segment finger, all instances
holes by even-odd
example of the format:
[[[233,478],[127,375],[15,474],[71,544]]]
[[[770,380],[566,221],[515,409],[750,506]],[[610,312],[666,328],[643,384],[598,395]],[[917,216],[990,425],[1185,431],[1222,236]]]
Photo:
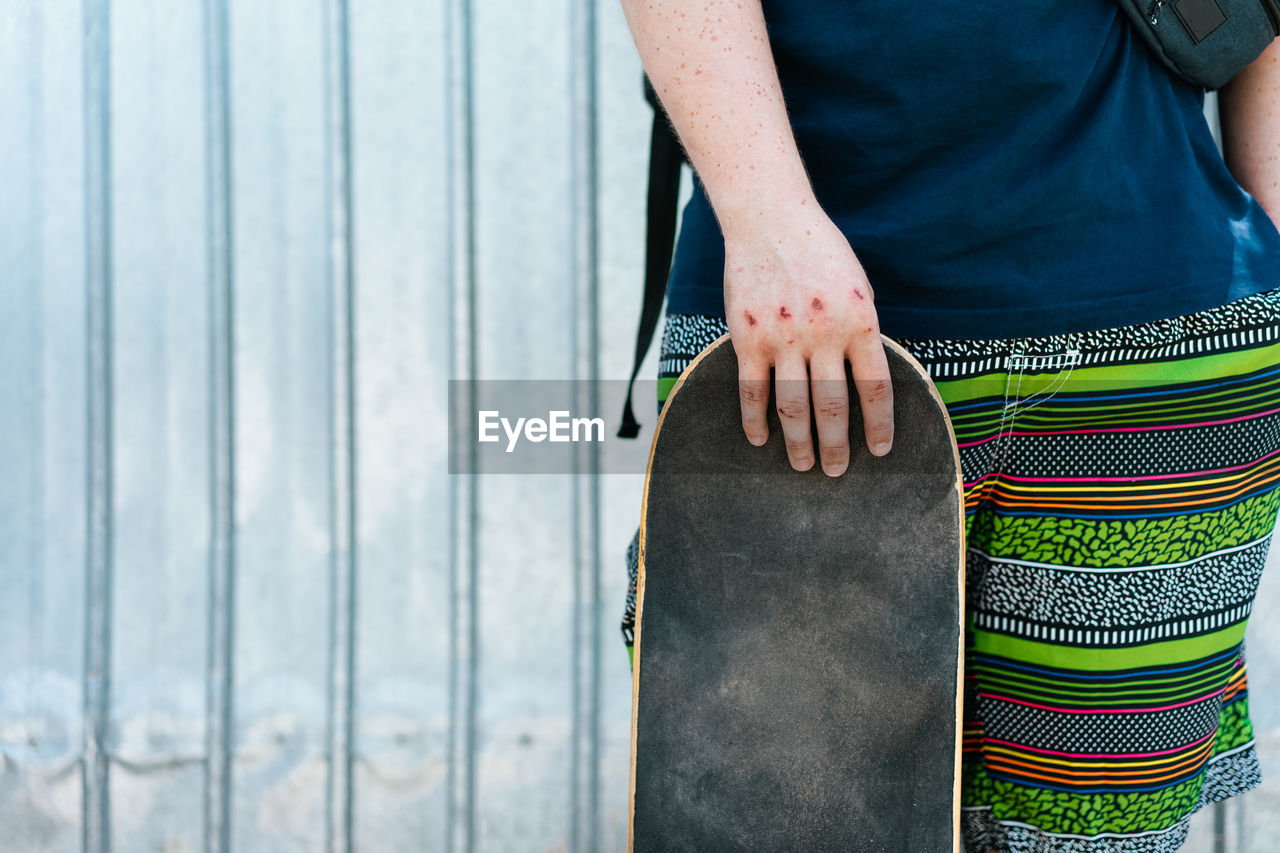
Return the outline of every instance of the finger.
[[[863,335],[848,353],[863,416],[865,439],[868,447],[874,455],[883,456],[891,450],[894,434],[893,393],[887,361],[879,332]]]
[[[812,404],[817,428],[819,460],[825,473],[833,477],[841,475],[847,469],[849,460],[849,396],[845,370],[845,361],[843,353],[828,353],[811,357],[809,366]]]
[[[768,433],[767,408],[769,400],[769,363],[763,359],[742,357],[739,363],[739,395],[743,428],[749,442],[757,447],[767,443]]]
[[[809,403],[809,383],[805,362],[799,356],[789,356],[775,364],[777,408],[788,456],[793,468],[800,471],[808,471],[814,464]]]

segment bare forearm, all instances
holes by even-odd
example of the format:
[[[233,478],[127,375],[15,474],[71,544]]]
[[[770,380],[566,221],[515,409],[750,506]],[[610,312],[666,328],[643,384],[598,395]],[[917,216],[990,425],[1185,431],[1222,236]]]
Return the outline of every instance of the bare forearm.
[[[1276,223],[1280,225],[1280,41],[1275,41],[1264,51],[1262,55],[1233,78],[1218,94],[1225,162],[1233,175],[1243,188],[1255,197]]]
[[[752,230],[770,209],[808,203],[811,194],[786,113],[759,0],[710,0],[696,4],[674,0],[622,0],[622,5],[645,68],[709,196],[726,235]]]
[[[802,164],[786,112],[759,0],[621,0],[644,66],[708,194],[725,238],[724,301],[726,320],[739,364],[743,430],[754,445],[767,441],[770,376],[776,381],[776,404],[789,459],[797,470],[807,470],[815,463],[809,404],[811,380],[814,384],[815,417],[824,472],[837,477],[846,470],[849,457],[849,396],[844,363],[850,363],[863,413],[863,427],[868,447],[879,456],[888,452],[893,436],[892,390],[869,282],[846,237],[819,208]]]

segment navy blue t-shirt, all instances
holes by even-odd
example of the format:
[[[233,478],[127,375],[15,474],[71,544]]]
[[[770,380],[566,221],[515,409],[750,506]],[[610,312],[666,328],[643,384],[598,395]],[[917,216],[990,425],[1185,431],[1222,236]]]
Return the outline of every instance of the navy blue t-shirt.
[[[820,203],[849,240],[874,289],[881,330],[892,337],[987,338],[1038,336],[1132,324],[1194,312],[1280,285],[1280,235],[1266,213],[1232,178],[1218,153],[1203,114],[1203,90],[1177,80],[1152,58],[1113,0],[979,0],[965,3],[904,4],[896,0],[764,0],[771,42],[797,143]],[[723,239],[701,185],[685,209],[670,282],[668,312],[723,315]]]

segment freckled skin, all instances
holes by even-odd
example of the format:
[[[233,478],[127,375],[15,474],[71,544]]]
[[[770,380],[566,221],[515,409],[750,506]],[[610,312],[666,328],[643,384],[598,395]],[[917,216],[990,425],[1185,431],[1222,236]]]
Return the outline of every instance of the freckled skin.
[[[1225,162],[1240,186],[1250,193],[1274,219],[1280,217],[1280,198],[1276,155],[1272,154],[1279,115],[1275,109],[1275,94],[1280,83],[1280,63],[1276,62],[1278,49],[1273,43],[1263,54],[1239,72],[1219,93],[1219,106]]]
[[[735,329],[745,332],[735,344],[740,363],[756,383],[778,368],[784,354],[788,376],[816,369],[824,379],[843,379],[845,364],[840,355],[847,341],[862,337],[861,327],[874,324],[874,289],[862,291],[850,282],[866,280],[846,238],[820,208],[798,152],[769,45],[761,0],[706,0],[698,5],[658,0],[620,0],[641,59],[711,203],[724,239],[727,276],[723,287],[730,316],[736,307]],[[833,461],[847,453],[848,440],[834,420],[819,422],[820,447],[814,447],[808,424],[782,423],[791,462],[810,468],[818,451],[836,450],[825,472],[837,477],[845,468]],[[766,441],[768,397],[743,401],[743,425],[753,445]],[[892,412],[886,401],[872,401],[876,416],[865,418],[868,444],[878,437],[891,438]],[[882,374],[887,367],[878,349],[863,346],[852,366],[854,376]],[[799,314],[776,299],[799,297],[810,293]],[[803,316],[804,327],[778,325]],[[772,318],[762,310],[770,304],[778,305]],[[839,302],[840,287],[846,288],[846,303]],[[828,300],[834,308],[830,318],[824,312]],[[808,198],[815,198],[815,210],[807,209]],[[823,435],[823,424],[836,424]]]

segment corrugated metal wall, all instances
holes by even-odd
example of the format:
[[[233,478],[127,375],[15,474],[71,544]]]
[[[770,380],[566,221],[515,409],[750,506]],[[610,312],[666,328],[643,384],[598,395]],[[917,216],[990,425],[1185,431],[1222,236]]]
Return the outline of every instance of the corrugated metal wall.
[[[624,846],[630,689],[617,626],[623,592],[622,554],[638,513],[638,476],[448,476],[446,379],[625,377],[638,300],[647,115],[633,51],[616,4],[576,0],[0,0],[0,851],[612,850]],[[1280,782],[1200,818],[1192,850],[1263,850],[1280,820]],[[1264,596],[1252,635],[1255,708],[1266,755],[1280,756],[1280,631],[1271,630],[1280,592]]]

